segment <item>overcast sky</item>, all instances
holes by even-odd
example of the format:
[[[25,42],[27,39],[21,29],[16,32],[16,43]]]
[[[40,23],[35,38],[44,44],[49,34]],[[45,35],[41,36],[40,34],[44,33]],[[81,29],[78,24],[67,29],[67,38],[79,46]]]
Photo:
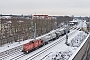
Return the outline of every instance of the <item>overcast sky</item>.
[[[38,14],[42,14],[55,15],[68,15],[83,16],[90,16],[90,0],[0,0],[0,14],[36,14],[34,13]]]

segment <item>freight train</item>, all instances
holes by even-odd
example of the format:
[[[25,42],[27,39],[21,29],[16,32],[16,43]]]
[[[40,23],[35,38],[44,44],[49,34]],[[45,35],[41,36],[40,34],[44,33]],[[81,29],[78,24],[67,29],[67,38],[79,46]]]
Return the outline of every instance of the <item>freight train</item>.
[[[61,36],[65,35],[66,33],[66,29],[64,28],[60,30],[60,28],[57,29],[53,31],[49,32],[50,33],[44,36],[39,38],[40,39],[33,40],[23,45],[23,50],[21,50],[25,53],[30,53],[30,52],[35,50],[40,47],[45,45],[52,41],[56,40],[57,39]],[[69,33],[70,31],[68,28],[67,32]]]

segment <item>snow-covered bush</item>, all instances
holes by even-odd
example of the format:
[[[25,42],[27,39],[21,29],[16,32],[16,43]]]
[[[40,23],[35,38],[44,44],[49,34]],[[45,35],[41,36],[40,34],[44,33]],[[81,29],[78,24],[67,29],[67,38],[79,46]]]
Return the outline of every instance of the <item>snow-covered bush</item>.
[[[79,34],[72,39],[70,45],[73,47],[79,47],[83,41],[83,39],[84,41],[87,35],[86,33],[82,32],[79,33]]]
[[[65,52],[62,51],[60,52],[56,52],[49,55],[45,60],[65,60],[69,59],[69,58],[72,54],[72,52],[70,51],[63,51]]]

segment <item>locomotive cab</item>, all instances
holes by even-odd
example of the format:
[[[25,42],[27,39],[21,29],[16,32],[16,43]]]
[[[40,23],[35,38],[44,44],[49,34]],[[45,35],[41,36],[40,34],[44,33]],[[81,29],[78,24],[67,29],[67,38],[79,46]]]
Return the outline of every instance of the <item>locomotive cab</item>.
[[[25,53],[29,53],[33,48],[33,43],[35,42],[31,41],[30,42],[23,45],[23,52]]]

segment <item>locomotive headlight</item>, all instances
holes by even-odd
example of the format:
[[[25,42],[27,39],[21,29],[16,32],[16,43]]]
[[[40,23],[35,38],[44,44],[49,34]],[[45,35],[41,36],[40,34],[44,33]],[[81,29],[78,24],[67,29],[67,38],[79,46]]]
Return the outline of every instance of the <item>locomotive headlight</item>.
[[[29,52],[27,51],[26,51],[27,53]]]

